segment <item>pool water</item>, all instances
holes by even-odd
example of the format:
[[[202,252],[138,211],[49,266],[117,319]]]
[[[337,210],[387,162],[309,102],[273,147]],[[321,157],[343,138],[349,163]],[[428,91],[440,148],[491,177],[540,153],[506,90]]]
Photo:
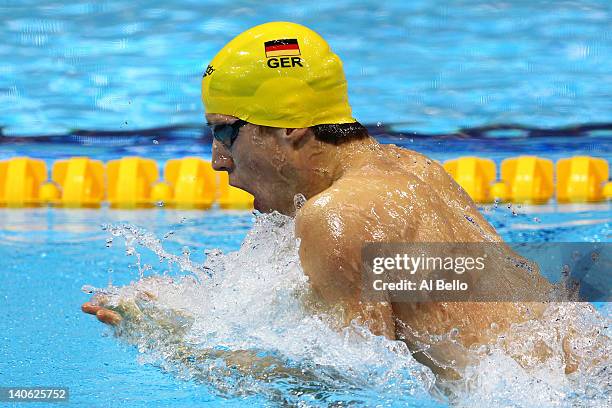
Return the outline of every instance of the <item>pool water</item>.
[[[605,1],[514,1],[489,3],[428,1],[269,3],[174,0],[162,3],[113,1],[40,2],[29,1],[0,3],[0,160],[18,156],[36,157],[48,163],[78,155],[105,161],[135,155],[155,159],[162,169],[165,160],[192,155],[210,159],[211,147],[199,99],[201,73],[217,50],[240,31],[269,20],[287,20],[305,24],[322,34],[344,61],[353,113],[383,143],[392,143],[427,154],[439,162],[469,154],[493,159],[498,166],[506,158],[529,153],[553,160],[580,154],[612,159],[612,59],[611,4]],[[306,283],[298,265],[290,220],[236,211],[116,210],[93,210],[40,208],[0,210],[0,386],[69,386],[71,406],[394,406],[447,406],[449,402],[431,395],[432,376],[399,345],[374,337],[357,326],[339,333],[325,317],[307,312],[303,295]],[[158,296],[155,307],[188,310],[194,317],[182,346],[219,351],[249,349],[281,361],[291,374],[263,380],[231,371],[219,360],[173,359],[176,349],[163,330],[147,326],[147,337],[128,331],[117,333],[79,310],[93,288],[106,288],[113,299],[119,294],[133,300],[136,288],[150,290]],[[610,400],[609,376],[597,372],[569,381],[553,363],[537,372],[521,370],[510,358],[493,350],[471,374],[475,388],[457,395],[456,406],[605,406]],[[560,205],[553,202],[540,206],[483,205],[481,210],[507,242],[612,242],[612,203]],[[586,312],[588,303],[561,307],[560,314],[575,315],[586,331],[610,325]],[[610,319],[610,303],[597,303],[598,315]],[[546,328],[534,326],[532,332],[546,335]]]

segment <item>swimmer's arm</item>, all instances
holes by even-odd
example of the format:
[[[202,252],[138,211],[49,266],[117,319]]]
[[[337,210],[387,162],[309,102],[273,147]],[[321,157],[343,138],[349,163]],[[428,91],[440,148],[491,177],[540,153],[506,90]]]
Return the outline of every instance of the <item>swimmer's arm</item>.
[[[143,337],[157,339],[163,342],[155,347],[165,347],[165,355],[167,359],[195,368],[196,373],[200,364],[215,360],[222,361],[224,366],[215,366],[225,375],[229,375],[233,372],[237,372],[243,375],[249,375],[261,380],[268,380],[285,377],[296,377],[308,380],[314,380],[315,376],[298,368],[288,366],[278,358],[268,355],[261,355],[257,352],[252,350],[241,350],[205,349],[192,346],[185,342],[184,337],[189,330],[193,322],[192,318],[187,314],[179,310],[160,309],[154,304],[155,296],[147,292],[142,292],[136,299],[122,300],[115,306],[110,305],[107,297],[103,295],[96,295],[88,302],[82,304],[82,312],[95,315],[100,321],[109,325],[115,330],[115,334],[129,341]]]
[[[112,304],[106,294],[95,294],[89,302],[85,302],[81,307],[82,312],[94,315],[102,322],[114,327],[116,334],[136,335],[140,336],[145,335],[150,337],[156,335],[171,341],[182,338],[192,326],[194,320],[189,314],[182,311],[166,308],[162,308],[155,302],[156,296],[146,291],[141,291],[133,298],[119,300],[117,304]]]
[[[367,326],[374,335],[382,335],[390,339],[396,339],[394,315],[390,302],[362,302],[361,297],[361,256],[362,246],[368,239],[367,229],[363,220],[353,214],[346,215],[346,209],[336,210],[328,207],[321,209],[308,204],[299,211],[296,220],[296,234],[300,239],[300,260],[305,273],[309,278],[312,290],[329,306],[339,306],[345,311],[344,324],[347,325],[354,320]]]

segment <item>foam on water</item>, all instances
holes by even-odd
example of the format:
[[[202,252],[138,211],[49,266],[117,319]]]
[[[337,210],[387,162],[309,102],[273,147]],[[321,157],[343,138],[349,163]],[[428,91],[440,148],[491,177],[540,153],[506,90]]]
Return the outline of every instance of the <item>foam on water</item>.
[[[543,319],[514,326],[509,338],[500,337],[498,344],[469,351],[477,357],[475,365],[467,367],[461,381],[437,383],[429,370],[414,360],[404,343],[372,335],[368,330],[355,324],[342,329],[335,313],[321,308],[309,293],[308,280],[301,269],[292,219],[278,214],[259,215],[238,251],[225,254],[218,250],[208,251],[204,264],[192,262],[188,248],[180,255],[169,254],[162,246],[162,240],[132,225],[106,226],[113,236],[125,238],[127,255],[136,256],[140,279],[125,287],[86,288],[107,297],[111,305],[127,316],[114,333],[139,348],[141,362],[156,365],[182,378],[200,381],[221,395],[263,395],[271,401],[302,406],[335,405],[391,406],[402,405],[436,406],[440,401],[460,406],[562,406],[571,405],[602,406],[610,403],[610,341],[602,335],[609,325],[589,304],[561,303],[550,305]],[[586,335],[576,337],[572,343],[582,362],[574,374],[564,375],[562,340],[571,330]],[[162,265],[177,264],[180,270],[178,274],[165,273],[139,261],[142,248],[156,253]],[[514,359],[521,351],[542,348],[548,349],[548,359]],[[451,397],[440,397],[444,389]]]

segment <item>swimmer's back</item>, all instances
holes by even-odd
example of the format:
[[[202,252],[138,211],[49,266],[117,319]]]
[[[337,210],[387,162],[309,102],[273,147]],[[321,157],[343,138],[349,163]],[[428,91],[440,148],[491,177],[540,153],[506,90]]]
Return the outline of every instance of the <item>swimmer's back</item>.
[[[372,232],[385,239],[377,239],[373,235],[374,241],[427,242],[468,242],[497,241],[501,240],[494,230],[484,218],[467,194],[451,177],[440,164],[421,154],[392,145],[379,145],[367,160],[354,167],[340,178],[328,189],[313,198],[313,202],[324,196],[327,209],[341,211],[347,216],[361,216],[371,221]]]

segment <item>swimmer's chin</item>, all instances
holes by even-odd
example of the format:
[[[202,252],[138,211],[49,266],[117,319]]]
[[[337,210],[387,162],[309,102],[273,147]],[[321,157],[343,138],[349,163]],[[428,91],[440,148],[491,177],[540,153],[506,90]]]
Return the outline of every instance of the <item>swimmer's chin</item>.
[[[254,209],[261,213],[271,213],[278,210],[275,209],[270,207],[271,206],[267,205],[262,204],[255,196],[253,203],[253,205]]]
[[[258,212],[262,213],[267,211],[264,211],[258,199],[255,197],[253,202],[253,206],[255,210],[260,211]]]
[[[277,208],[273,206],[262,204],[260,200],[259,200],[255,196],[253,203],[253,208],[260,213],[270,213],[277,212],[284,215],[292,216],[294,214],[290,214],[285,211],[281,208]]]
[[[229,185],[236,188],[237,188],[246,192],[254,196],[253,206],[255,210],[256,210],[261,213],[269,213],[273,211],[274,210],[262,204],[260,200],[258,200],[257,196],[250,191],[243,187],[239,185],[232,183],[232,181],[230,178]]]

